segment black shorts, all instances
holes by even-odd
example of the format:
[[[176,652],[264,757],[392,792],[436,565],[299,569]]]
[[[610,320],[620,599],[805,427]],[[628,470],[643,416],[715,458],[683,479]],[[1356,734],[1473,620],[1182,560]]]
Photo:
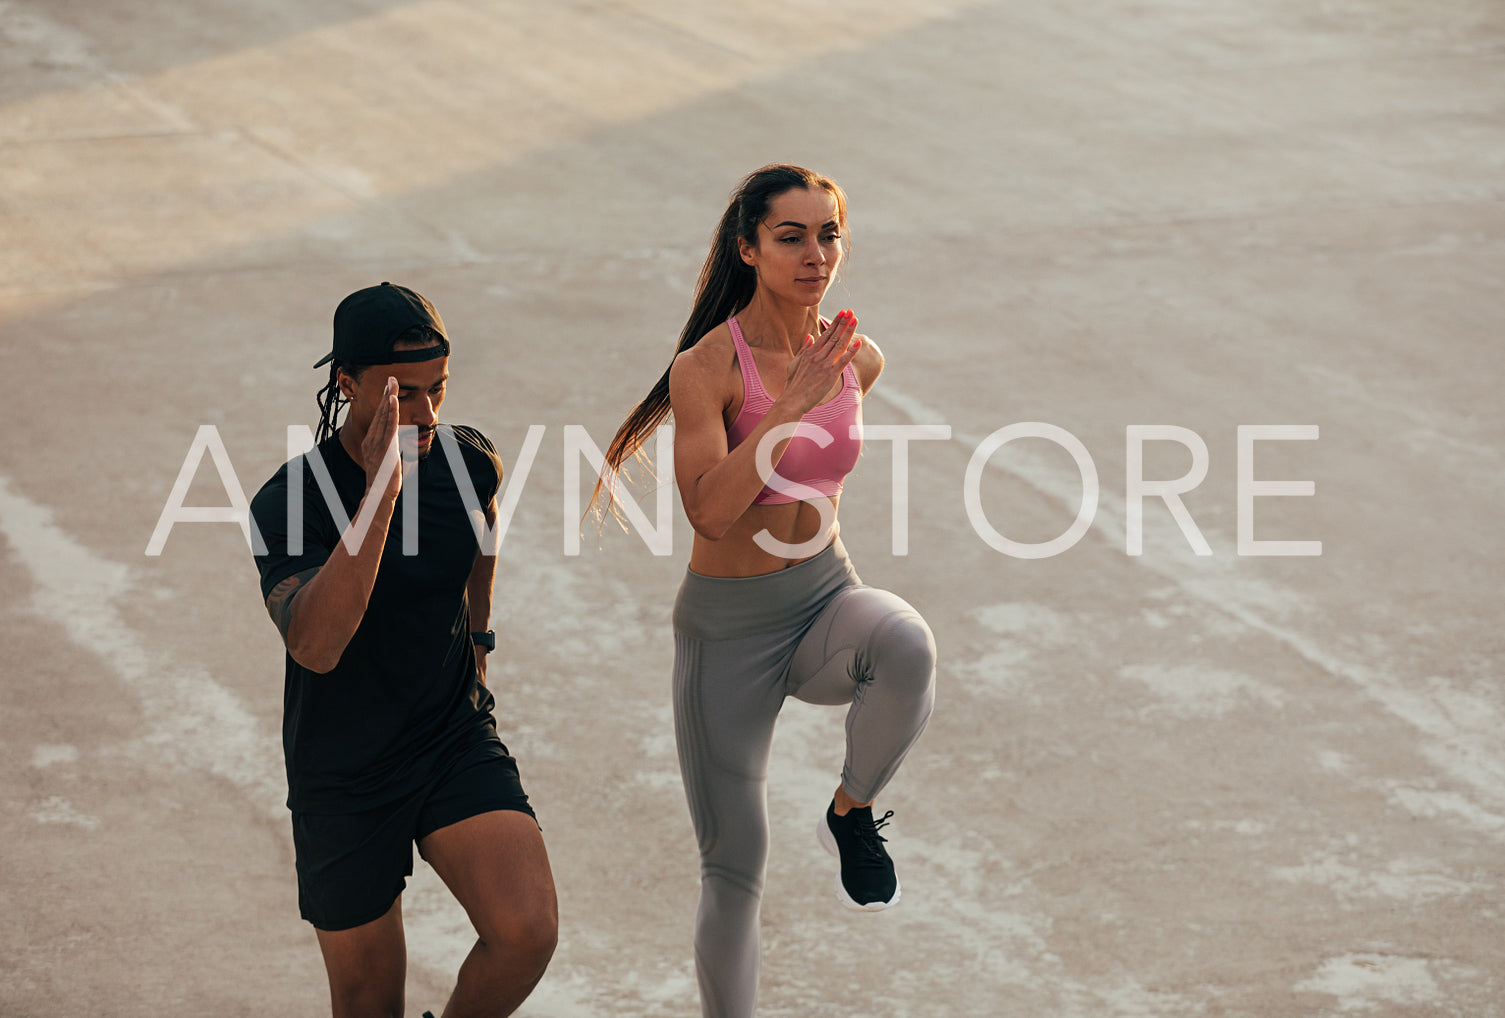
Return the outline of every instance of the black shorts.
[[[292,817],[301,916],[319,930],[338,931],[356,927],[383,917],[406,886],[405,878],[413,873],[412,845],[432,832],[476,815],[497,810],[519,811],[537,819],[522,787],[516,761],[494,742],[470,749],[428,786],[408,798],[376,809],[352,814],[332,815],[293,812]]]

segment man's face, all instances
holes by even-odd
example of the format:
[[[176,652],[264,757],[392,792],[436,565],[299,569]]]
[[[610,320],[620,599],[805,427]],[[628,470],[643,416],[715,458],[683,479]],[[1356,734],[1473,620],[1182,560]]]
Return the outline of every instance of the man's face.
[[[357,383],[345,375],[341,386],[351,401],[347,422],[364,435],[383,400],[388,377],[396,378],[398,386],[398,426],[416,426],[416,445],[411,437],[404,440],[400,430],[400,450],[405,459],[426,457],[431,450],[440,407],[444,401],[448,376],[447,356],[421,362],[366,366]]]

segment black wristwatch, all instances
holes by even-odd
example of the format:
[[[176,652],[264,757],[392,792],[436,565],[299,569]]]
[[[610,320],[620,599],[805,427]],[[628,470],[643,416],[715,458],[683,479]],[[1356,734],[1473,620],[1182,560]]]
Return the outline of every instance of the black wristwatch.
[[[489,652],[495,651],[496,645],[496,636],[494,631],[489,630],[482,632],[474,632],[470,633],[473,644]]]

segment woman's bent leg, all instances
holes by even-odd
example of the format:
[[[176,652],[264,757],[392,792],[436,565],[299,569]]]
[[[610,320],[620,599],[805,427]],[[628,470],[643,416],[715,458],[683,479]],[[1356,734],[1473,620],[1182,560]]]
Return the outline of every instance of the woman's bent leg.
[[[817,705],[850,703],[846,721],[847,749],[841,785],[856,802],[871,802],[889,781],[920,735],[930,716],[934,700],[935,646],[930,629],[915,609],[897,595],[871,587],[853,586],[838,593],[811,626],[796,650],[791,663],[788,694]]]
[[[915,610],[897,596],[874,588],[851,586],[838,593],[816,618],[792,656],[787,692],[813,704],[851,703],[846,718],[847,750],[841,786],[816,828],[821,844],[841,861],[836,881],[837,896],[853,909],[878,912],[899,902],[901,886],[879,830],[887,816],[875,821],[869,804],[889,781],[925,727],[933,704],[934,643],[928,627]]]

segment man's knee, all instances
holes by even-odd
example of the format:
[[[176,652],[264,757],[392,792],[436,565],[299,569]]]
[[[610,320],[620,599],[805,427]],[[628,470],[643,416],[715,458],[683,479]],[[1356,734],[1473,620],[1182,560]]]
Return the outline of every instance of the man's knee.
[[[369,972],[363,975],[351,973],[348,978],[337,978],[331,974],[330,985],[333,1018],[400,1018],[404,1012],[404,979],[399,976],[394,979],[391,972]]]
[[[530,926],[525,939],[529,950],[541,966],[547,965],[557,948],[559,927],[557,911],[551,909],[538,917]]]
[[[545,968],[553,955],[558,943],[558,921],[557,910],[551,903],[530,910],[496,918],[479,931],[482,941],[501,958],[541,971]]]

